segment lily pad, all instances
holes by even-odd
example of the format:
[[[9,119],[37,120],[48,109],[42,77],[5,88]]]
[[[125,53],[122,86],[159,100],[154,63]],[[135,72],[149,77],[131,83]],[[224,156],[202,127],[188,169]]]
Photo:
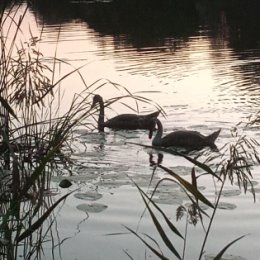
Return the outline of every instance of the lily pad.
[[[180,198],[168,196],[160,196],[156,198],[153,198],[153,201],[156,203],[160,204],[175,205],[181,205],[183,201]]]
[[[75,197],[82,200],[88,200],[95,201],[101,198],[102,198],[103,195],[99,193],[95,192],[86,192],[84,193],[78,193],[74,194],[74,198]]]
[[[93,181],[97,179],[99,175],[99,173],[87,173],[83,175],[83,174],[80,175],[70,176],[66,178],[68,181],[75,182],[88,182],[93,180]],[[56,183],[56,182],[60,183],[64,178],[63,176],[53,176],[51,180]]]
[[[102,180],[97,183],[97,184],[102,186],[111,187],[118,187],[124,185],[126,185],[130,184],[130,181],[124,180]]]
[[[162,189],[162,187],[158,187],[160,188],[156,190],[154,194],[155,196],[153,199],[156,203],[174,205],[178,205],[182,204],[183,200],[187,199],[187,195],[182,190],[178,190],[174,189],[170,191]],[[153,191],[149,191],[149,193],[153,194]]]
[[[90,204],[80,204],[76,206],[77,209],[84,212],[89,213],[98,213],[104,211],[108,206],[103,204],[97,203],[92,203]]]
[[[221,194],[222,194],[222,196],[226,197],[237,196],[241,194],[241,190],[223,190]],[[216,192],[216,195],[218,195],[218,192]]]
[[[237,206],[234,204],[223,202],[221,202],[219,203],[217,208],[219,209],[230,210],[234,210]]]

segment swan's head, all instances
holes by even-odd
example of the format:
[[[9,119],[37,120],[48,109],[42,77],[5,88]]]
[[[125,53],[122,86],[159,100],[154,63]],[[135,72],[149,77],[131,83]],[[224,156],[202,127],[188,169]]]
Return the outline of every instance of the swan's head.
[[[95,95],[93,98],[93,103],[92,101],[91,110],[94,106],[95,107],[96,104],[102,102],[103,102],[103,100],[101,96],[99,95]]]

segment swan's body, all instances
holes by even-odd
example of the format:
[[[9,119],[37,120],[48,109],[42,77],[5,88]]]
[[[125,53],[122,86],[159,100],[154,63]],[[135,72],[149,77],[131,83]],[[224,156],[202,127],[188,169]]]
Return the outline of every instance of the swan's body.
[[[104,119],[105,118],[104,111],[104,103],[102,97],[99,95],[95,95],[93,99],[93,102],[91,108],[92,108],[98,103],[100,107],[100,111],[98,121],[98,128],[99,132],[104,132],[104,128],[106,127],[114,129],[134,130],[139,129],[146,129],[150,130],[150,135],[149,133],[150,139],[155,126],[155,121],[159,114],[160,114],[160,110],[153,113],[145,115],[129,114],[122,114],[114,117],[110,119],[105,122]]]
[[[161,122],[157,118],[156,122],[158,129],[156,134],[152,142],[153,147],[154,146],[167,147],[178,147],[193,150],[199,150],[203,148],[208,146],[213,149],[217,148],[214,142],[217,138],[221,130],[221,129],[207,136],[205,136],[196,131],[183,130],[175,131],[169,134],[168,134],[162,138],[163,130],[163,129]]]

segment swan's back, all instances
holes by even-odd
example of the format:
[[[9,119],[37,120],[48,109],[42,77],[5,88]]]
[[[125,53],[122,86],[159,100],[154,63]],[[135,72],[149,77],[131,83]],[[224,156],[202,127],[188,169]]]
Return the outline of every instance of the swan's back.
[[[218,136],[220,132],[220,130],[217,131],[208,136],[205,136],[200,133],[196,131],[180,130],[181,131],[176,131],[171,133],[167,135],[161,139],[161,146],[166,147],[170,147],[172,146],[177,147],[181,147],[187,149],[197,149],[195,150],[201,149],[204,147],[208,146],[213,149],[217,148],[214,142]]]
[[[221,130],[221,129],[218,130],[207,136],[205,136],[196,131],[183,130],[175,131],[169,134],[168,134],[162,138],[163,132],[163,128],[162,124],[159,119],[156,119],[156,123],[158,127],[157,133],[156,134],[154,138],[153,137],[152,145],[156,146],[167,147],[178,147],[188,149],[197,150],[207,146],[211,147],[213,149],[217,148],[215,144],[214,143],[219,134]]]
[[[126,114],[122,114],[110,119],[105,122],[104,123],[104,127],[106,127],[114,129],[119,129],[132,130],[143,129],[147,130],[154,129],[155,127],[156,122],[155,121],[158,116],[160,112],[161,111],[159,111],[146,115]]]
[[[100,132],[104,132],[104,128],[106,127],[114,129],[133,130],[142,129],[149,130],[149,136],[151,139],[152,133],[152,132],[155,127],[156,122],[155,121],[156,119],[159,115],[161,111],[159,110],[155,112],[148,114],[144,115],[130,114],[122,114],[110,119],[105,122],[104,121],[105,115],[104,110],[105,106],[104,105],[103,99],[100,95],[96,95],[93,97],[93,101],[91,107],[92,108],[98,103],[100,107],[100,111],[98,121],[98,128]]]

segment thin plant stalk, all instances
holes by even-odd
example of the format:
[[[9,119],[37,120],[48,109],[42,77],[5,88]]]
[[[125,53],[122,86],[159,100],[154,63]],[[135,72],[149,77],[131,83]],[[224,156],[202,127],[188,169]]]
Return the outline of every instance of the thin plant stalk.
[[[225,180],[226,176],[225,176],[223,181],[222,181],[219,193],[217,197],[217,199],[214,207],[213,212],[210,218],[208,226],[204,237],[200,252],[198,260],[201,260],[204,253],[205,248],[208,237],[214,220],[215,219],[215,215],[217,211],[217,209],[221,196],[225,183]]]

